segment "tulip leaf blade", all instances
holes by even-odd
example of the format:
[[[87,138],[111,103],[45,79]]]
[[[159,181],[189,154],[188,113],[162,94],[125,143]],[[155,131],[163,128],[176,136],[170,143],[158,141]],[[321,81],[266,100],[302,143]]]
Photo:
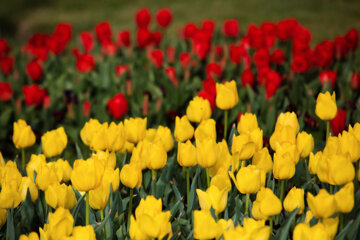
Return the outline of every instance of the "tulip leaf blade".
[[[359,214],[354,222],[352,223],[347,235],[349,237],[346,239],[353,239],[355,240],[358,234],[359,230],[360,218],[360,214]]]
[[[171,219],[172,218],[175,216],[179,209],[181,202],[180,198],[172,207],[170,210],[171,215]]]
[[[77,142],[75,142],[76,154],[78,159],[83,159],[83,156],[80,148]]]
[[[172,184],[172,188],[174,192],[176,198],[180,203],[180,210],[183,214],[184,212],[184,203],[182,201],[182,197],[178,189],[175,184]]]
[[[74,219],[74,227],[76,222],[76,221],[78,214],[80,210],[80,207],[82,203],[82,201],[85,197],[85,195],[84,193],[81,197],[81,195],[78,191],[74,189],[75,194],[78,200],[77,201],[77,202],[71,212],[72,215]]]
[[[199,166],[196,170],[196,172],[191,184],[189,195],[189,205],[187,211],[187,215],[190,215],[191,212],[194,204],[195,198],[195,192],[197,183],[197,179],[200,173],[201,169]]]
[[[278,230],[278,238],[275,239],[283,240],[288,240],[289,230],[293,221],[299,209],[300,208],[296,208],[290,213],[286,219],[286,223]]]
[[[351,235],[352,235],[350,227],[353,226],[351,222],[348,222],[348,223],[335,238],[335,240],[351,239],[357,239],[355,238],[350,238],[352,237],[346,238],[346,236],[350,234]]]
[[[9,209],[8,208],[7,215],[6,232],[6,240],[15,240],[15,232],[14,223],[13,208]]]

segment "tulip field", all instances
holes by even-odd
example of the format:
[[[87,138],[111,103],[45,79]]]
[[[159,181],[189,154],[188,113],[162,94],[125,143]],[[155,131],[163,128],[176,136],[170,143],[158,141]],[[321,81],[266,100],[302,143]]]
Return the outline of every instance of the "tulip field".
[[[74,32],[70,22],[60,22],[51,33],[36,33],[19,45],[0,37],[0,239],[42,239],[46,240],[69,239],[252,239],[296,240],[317,239],[355,240],[360,238],[360,87],[359,34],[357,29],[345,25],[343,35],[317,42],[312,42],[312,33],[295,18],[244,26],[235,18],[219,22],[206,19],[200,23],[188,22],[172,39],[168,30],[174,17],[171,9],[164,8],[152,13],[146,7],[136,11],[133,29],[112,30],[111,22],[100,22],[90,31]]]

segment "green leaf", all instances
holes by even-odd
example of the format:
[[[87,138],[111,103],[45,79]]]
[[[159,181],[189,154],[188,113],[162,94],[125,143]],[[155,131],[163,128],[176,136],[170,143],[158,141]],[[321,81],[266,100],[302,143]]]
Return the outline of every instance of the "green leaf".
[[[15,240],[15,236],[14,221],[13,212],[13,208],[9,209],[8,209],[7,215],[6,230],[6,240]]]
[[[350,231],[349,230],[350,226],[352,226],[352,222],[348,222],[348,223],[335,238],[335,240],[341,240],[345,239],[346,236],[348,235]],[[347,239],[348,239],[350,238],[346,238]]]
[[[174,217],[177,213],[181,204],[181,200],[179,200],[174,204],[173,204],[172,208],[170,210],[171,214],[171,218],[175,218]]]
[[[77,142],[75,142],[76,152],[78,160],[79,159],[83,159],[83,157],[80,147],[79,147]]]
[[[200,173],[201,169],[201,167],[198,167],[196,170],[196,172],[191,184],[189,196],[189,205],[187,210],[187,214],[189,217],[192,210],[194,203],[195,199],[195,192],[197,183],[197,179]]]
[[[278,230],[278,233],[280,233],[279,238],[276,239],[283,240],[287,240],[288,238],[290,228],[293,221],[299,209],[300,208],[296,208],[290,213],[286,219],[286,223]]]
[[[81,197],[81,195],[78,191],[74,189],[75,194],[77,198],[78,199],[76,204],[72,210],[71,213],[74,219],[74,227],[76,222],[76,221],[78,213],[79,213],[80,208],[82,201],[85,197],[85,195],[84,193]]]
[[[349,237],[346,239],[353,239],[355,240],[359,230],[360,219],[360,215],[359,213],[356,219],[351,226],[349,230],[347,236]]]

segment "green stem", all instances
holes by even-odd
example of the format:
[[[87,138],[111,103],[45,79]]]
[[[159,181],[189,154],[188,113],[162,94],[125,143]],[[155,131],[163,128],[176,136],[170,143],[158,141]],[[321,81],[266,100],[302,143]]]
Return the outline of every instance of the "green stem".
[[[281,204],[283,203],[284,191],[284,185],[285,181],[284,180],[280,180],[280,198]],[[279,213],[276,217],[275,222],[275,224],[278,224],[279,220]]]
[[[225,110],[224,113],[224,139],[227,140],[227,129],[228,115],[228,110]]]
[[[89,225],[89,206],[90,208],[89,203],[89,192],[86,192],[86,197],[85,195],[86,201],[86,225]]]
[[[187,199],[187,205],[189,205],[189,198],[190,184],[189,169],[189,167],[185,167],[186,175],[186,183]]]
[[[341,213],[339,215],[340,221],[339,232],[343,229],[344,215],[345,214]]]
[[[333,194],[333,187],[330,183],[330,189],[329,193],[332,194]]]
[[[270,226],[270,237],[271,239],[273,228],[273,218],[271,215],[269,220]]]
[[[210,179],[209,168],[207,168],[205,169],[206,173],[207,187],[208,189],[210,185]]]
[[[156,196],[156,186],[157,172],[156,170],[152,170],[152,177],[153,183],[154,193],[155,198]]]
[[[132,212],[132,207],[133,193],[133,189],[130,189],[129,198],[129,206],[128,211],[127,226],[127,234],[129,234],[130,226],[130,220]]]
[[[22,169],[25,169],[25,152],[24,148],[21,149],[22,159]]]
[[[246,200],[245,211],[245,215],[247,218],[249,214],[248,214],[249,200],[249,195],[251,194],[247,193],[246,196]]]
[[[104,219],[104,215],[103,210],[100,210],[100,213],[101,221],[105,220]],[[106,235],[105,226],[104,227],[102,230],[104,237],[104,239],[106,239]]]
[[[327,126],[326,131],[326,144],[329,136],[330,126],[330,122],[328,119],[326,122]]]

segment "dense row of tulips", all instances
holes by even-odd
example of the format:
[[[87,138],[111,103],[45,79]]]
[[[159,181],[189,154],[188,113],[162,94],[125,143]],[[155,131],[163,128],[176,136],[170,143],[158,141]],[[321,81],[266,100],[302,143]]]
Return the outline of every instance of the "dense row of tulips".
[[[103,123],[91,118],[80,131],[81,140],[90,150],[86,156],[76,146],[78,158],[71,164],[66,160],[59,158],[68,147],[67,135],[63,127],[45,133],[41,138],[41,145],[36,154],[25,154],[37,139],[30,126],[22,119],[14,123],[13,142],[16,148],[21,151],[21,159],[4,161],[1,155],[0,172],[1,176],[0,209],[1,236],[10,239],[119,239],[127,238],[136,239],[258,239],[353,239],[357,239],[360,221],[358,200],[360,175],[358,168],[360,156],[360,123],[356,123],[336,136],[329,134],[329,121],[335,117],[337,112],[335,93],[324,92],[318,95],[315,108],[316,114],[320,120],[326,121],[327,129],[325,146],[315,152],[314,147],[322,138],[314,139],[312,135],[301,130],[297,116],[294,112],[280,113],[271,136],[269,148],[263,144],[263,131],[259,128],[256,115],[249,113],[242,114],[236,127],[223,133],[231,132],[229,138],[218,142],[215,120],[211,118],[211,107],[209,102],[196,96],[187,106],[186,115],[176,118],[175,128],[173,132],[167,127],[147,128],[147,118],[130,118],[118,123]],[[238,102],[237,90],[234,81],[217,84],[216,106],[224,111],[224,119]]]
[[[359,87],[358,63],[355,52],[358,45],[358,31],[352,28],[344,35],[316,44],[312,43],[311,32],[294,19],[284,19],[277,23],[265,22],[258,26],[252,23],[245,31],[241,31],[239,22],[234,19],[225,20],[220,29],[213,20],[205,20],[199,25],[192,22],[188,23],[175,34],[169,34],[168,29],[172,22],[173,16],[169,9],[161,9],[154,14],[156,25],[152,22],[153,17],[149,10],[145,8],[137,11],[135,17],[136,31],[122,30],[116,33],[108,22],[102,22],[96,25],[93,31],[84,31],[74,36],[71,23],[59,23],[51,34],[45,33],[36,33],[21,47],[12,46],[4,39],[0,38],[0,106],[2,110],[0,140],[2,153],[11,157],[16,150],[7,144],[12,134],[8,126],[19,118],[25,119],[30,122],[37,137],[60,123],[69,134],[70,142],[80,142],[78,132],[90,116],[104,122],[108,122],[126,117],[147,117],[150,126],[164,125],[173,126],[176,115],[184,115],[187,104],[195,94],[210,102],[212,116],[217,122],[218,130],[223,128],[219,120],[222,112],[216,107],[215,100],[217,95],[216,83],[231,79],[235,80],[241,104],[237,104],[234,111],[228,117],[230,125],[235,122],[238,112],[254,112],[259,118],[259,123],[267,137],[271,134],[275,118],[280,112],[295,111],[301,120],[300,124],[316,132],[316,117],[312,107],[319,92],[327,90],[340,92],[338,100],[339,111],[331,126],[334,134],[341,132],[349,122],[357,121],[360,117],[360,111],[358,107]],[[76,153],[72,152],[67,157],[71,158]]]

